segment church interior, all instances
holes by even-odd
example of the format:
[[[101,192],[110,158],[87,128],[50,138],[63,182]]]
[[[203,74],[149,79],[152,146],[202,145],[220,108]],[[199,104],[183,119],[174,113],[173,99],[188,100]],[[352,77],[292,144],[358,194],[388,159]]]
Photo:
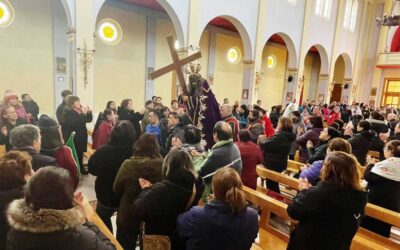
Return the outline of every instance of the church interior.
[[[331,105],[343,107],[372,107],[376,110],[390,110],[398,116],[400,107],[400,1],[394,0],[160,0],[0,0],[0,94],[11,90],[21,99],[21,94],[29,94],[40,108],[40,113],[55,119],[58,105],[63,102],[62,90],[70,90],[72,95],[80,97],[80,103],[94,113],[92,120],[86,124],[89,150],[83,154],[85,167],[95,150],[91,148],[96,120],[108,101],[113,100],[118,107],[123,99],[129,98],[135,111],[142,110],[148,100],[157,97],[167,107],[182,96],[182,85],[179,73],[183,71],[185,82],[190,78],[188,65],[173,65],[173,50],[180,60],[201,51],[201,57],[193,62],[201,66],[200,74],[207,82],[219,105],[250,106],[261,100],[263,109],[268,116],[276,106],[285,107],[295,106],[306,120],[299,108],[308,105]],[[257,166],[257,190],[244,187],[247,201],[259,209],[259,232],[250,249],[297,249],[290,239],[290,234],[298,221],[286,212],[296,194],[300,193],[298,174],[309,164],[288,160],[287,175]],[[399,211],[393,211],[368,202],[365,208],[366,215],[392,225],[389,238],[362,228],[356,230],[349,249],[400,249],[400,201],[396,201]],[[95,179],[94,175],[82,176],[78,189],[85,194],[91,205],[96,204]],[[119,250],[124,248],[117,242],[115,214],[112,219],[115,232],[104,225],[99,217],[93,219]],[[264,187],[265,179],[279,182],[283,196],[278,199],[268,194],[269,187]],[[172,63],[171,70],[156,78],[151,74]],[[166,38],[173,35],[173,48],[169,46]],[[400,175],[394,184],[400,191]],[[327,118],[324,122],[325,129],[330,123]],[[5,155],[5,149],[1,148],[0,155]],[[362,163],[361,172],[367,171]],[[347,127],[341,127],[343,135]],[[368,149],[368,157],[374,157]],[[396,172],[400,173],[400,164]]]

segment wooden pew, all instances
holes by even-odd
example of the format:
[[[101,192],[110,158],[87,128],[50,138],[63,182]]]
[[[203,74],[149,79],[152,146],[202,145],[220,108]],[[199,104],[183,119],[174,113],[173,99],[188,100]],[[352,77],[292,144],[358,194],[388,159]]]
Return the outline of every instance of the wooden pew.
[[[4,155],[6,152],[5,145],[0,145],[0,157],[4,156]]]
[[[259,231],[260,241],[259,246],[263,249],[273,249],[282,250],[286,249],[288,240],[290,236],[274,228],[268,224],[270,218],[270,214],[273,213],[278,216],[289,221],[290,219],[286,211],[287,205],[274,199],[267,196],[266,195],[244,186],[243,189],[247,200],[251,203],[260,207],[261,211],[261,215],[259,223]]]
[[[389,239],[376,234],[361,227],[353,240],[351,250],[372,249],[400,249],[400,245]],[[376,219],[387,223],[392,225],[396,227],[400,227],[400,213],[395,212],[375,205],[373,204],[367,203],[365,210],[366,215]],[[295,190],[299,190],[298,180],[289,176],[267,169],[261,165],[257,165],[257,174],[261,177],[273,180],[291,188]]]
[[[306,166],[304,163],[296,161],[290,160],[288,160],[287,171],[293,172],[294,173],[298,173],[300,172],[302,168]]]
[[[83,198],[82,206],[84,210],[84,212],[87,216],[89,221],[97,226],[102,233],[114,244],[117,250],[123,250],[122,246],[119,243],[116,239],[113,234],[107,227],[95,211],[94,207],[92,206],[86,197]]]

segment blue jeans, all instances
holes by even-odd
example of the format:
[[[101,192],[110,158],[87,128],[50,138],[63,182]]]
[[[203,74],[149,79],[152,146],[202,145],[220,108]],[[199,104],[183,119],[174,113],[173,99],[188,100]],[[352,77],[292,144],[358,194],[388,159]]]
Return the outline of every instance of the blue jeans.
[[[115,211],[117,211],[117,208],[114,208],[108,207],[102,204],[101,202],[97,201],[96,213],[97,213],[107,227],[112,233],[113,231],[113,226],[112,228],[111,218]]]

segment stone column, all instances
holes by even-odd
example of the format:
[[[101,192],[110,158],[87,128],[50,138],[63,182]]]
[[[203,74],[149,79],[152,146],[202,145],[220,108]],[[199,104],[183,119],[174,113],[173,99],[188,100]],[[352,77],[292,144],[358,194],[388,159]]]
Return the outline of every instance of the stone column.
[[[243,63],[243,76],[242,89],[241,104],[252,104],[253,102],[254,84],[254,61],[250,60],[244,60]]]
[[[341,101],[345,103],[346,104],[350,104],[350,99],[352,83],[352,79],[350,78],[345,78],[343,81],[342,90]],[[347,88],[344,87],[347,85]]]
[[[321,103],[325,103],[329,102],[331,93],[329,79],[329,75],[327,74],[320,74],[319,77],[318,89],[317,93],[317,97],[316,102],[318,103],[323,102]]]

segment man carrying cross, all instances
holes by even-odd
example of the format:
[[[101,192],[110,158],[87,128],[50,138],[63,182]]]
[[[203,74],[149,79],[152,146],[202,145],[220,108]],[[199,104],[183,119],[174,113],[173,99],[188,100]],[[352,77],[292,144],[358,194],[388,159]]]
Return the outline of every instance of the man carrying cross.
[[[210,149],[214,145],[213,134],[213,130],[215,123],[221,119],[219,109],[219,105],[208,83],[199,73],[200,69],[200,65],[191,64],[191,74],[189,77],[189,90],[186,85],[185,78],[181,67],[201,57],[201,53],[198,52],[180,60],[174,46],[174,40],[173,36],[168,36],[167,39],[171,54],[174,62],[167,66],[151,73],[150,78],[154,79],[171,71],[175,70],[177,74],[179,82],[186,100],[187,112],[193,125],[196,126],[202,130],[202,136],[206,144],[206,148]]]

